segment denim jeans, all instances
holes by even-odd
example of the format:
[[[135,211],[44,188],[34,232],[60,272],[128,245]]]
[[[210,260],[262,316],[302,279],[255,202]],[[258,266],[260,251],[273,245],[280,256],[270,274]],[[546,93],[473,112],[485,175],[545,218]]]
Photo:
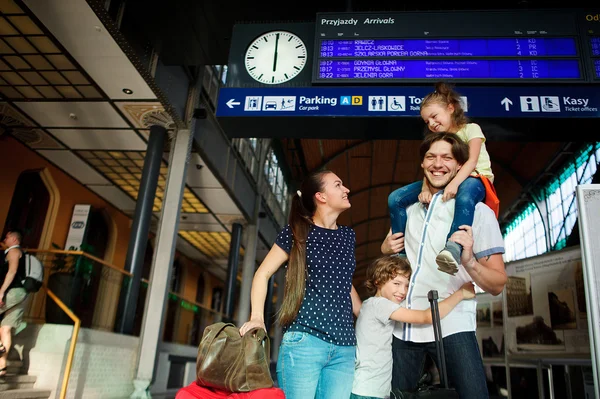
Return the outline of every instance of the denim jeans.
[[[472,226],[474,218],[475,207],[477,203],[482,201],[485,197],[485,187],[480,179],[475,177],[469,177],[463,181],[459,187],[455,199],[455,207],[454,216],[450,231],[448,235],[448,240],[452,234],[457,231],[459,226],[464,225]]]
[[[457,231],[459,226],[464,225],[472,226],[474,217],[475,206],[485,198],[485,187],[479,178],[473,177],[469,177],[460,184],[455,199],[455,208],[454,217],[448,237],[448,240],[452,234]],[[415,182],[400,188],[392,192],[388,198],[388,205],[390,214],[392,233],[405,232],[407,220],[407,215],[406,208],[418,201],[418,196],[422,189],[422,182]]]
[[[353,393],[352,393],[350,397],[350,399],[382,399],[382,398],[367,396],[357,395]]]
[[[277,367],[277,375],[279,387],[284,391],[286,399],[314,399],[349,398],[352,390],[354,374],[355,356],[355,346],[342,346],[328,343],[316,337],[304,332],[286,332],[283,337],[279,352]]]
[[[405,232],[407,220],[407,215],[406,208],[418,201],[418,196],[422,190],[423,181],[418,181],[399,188],[391,193],[388,198],[388,206],[390,214],[392,233]]]
[[[461,399],[485,399],[489,398],[485,373],[476,337],[475,332],[463,332],[447,336],[443,340],[449,384],[456,389]],[[438,360],[434,342],[424,343],[418,343],[407,341],[403,341],[394,337],[392,344],[393,357],[392,388],[403,390],[410,390],[415,388],[422,374],[426,354],[430,354],[437,366]]]

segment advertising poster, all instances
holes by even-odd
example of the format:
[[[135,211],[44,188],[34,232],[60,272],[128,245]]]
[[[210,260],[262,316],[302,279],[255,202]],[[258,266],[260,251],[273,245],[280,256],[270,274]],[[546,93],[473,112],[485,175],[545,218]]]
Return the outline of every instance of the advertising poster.
[[[92,206],[84,204],[76,204],[74,207],[67,238],[65,245],[65,250],[69,250],[78,251],[84,240],[90,212]]]
[[[494,297],[490,294],[484,293],[477,295],[477,327],[476,334],[481,354],[484,359],[503,359],[505,346],[504,342],[503,309],[502,294]]]
[[[505,264],[508,278],[505,291],[506,331],[506,341],[508,352],[515,354],[558,354],[565,355],[590,353],[586,305],[581,254],[579,246]]]

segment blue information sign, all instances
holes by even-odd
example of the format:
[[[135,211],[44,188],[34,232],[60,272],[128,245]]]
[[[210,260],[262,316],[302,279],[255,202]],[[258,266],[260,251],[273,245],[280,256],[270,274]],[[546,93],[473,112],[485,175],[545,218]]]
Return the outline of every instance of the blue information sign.
[[[423,87],[384,87],[317,87],[295,88],[223,88],[220,92],[216,116],[225,117],[280,117],[291,116],[324,117],[330,116],[353,117],[418,117],[422,98],[431,91],[431,86]],[[572,87],[463,87],[459,88],[468,115],[473,117],[544,118],[600,118],[600,90],[594,87],[584,86]]]

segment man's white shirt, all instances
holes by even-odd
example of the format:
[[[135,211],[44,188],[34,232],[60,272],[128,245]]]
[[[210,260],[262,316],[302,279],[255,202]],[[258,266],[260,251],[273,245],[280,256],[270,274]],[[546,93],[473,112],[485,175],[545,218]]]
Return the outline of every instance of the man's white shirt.
[[[431,308],[427,296],[429,290],[437,290],[440,300],[445,299],[472,279],[463,267],[459,265],[459,271],[454,277],[437,270],[435,259],[438,253],[444,248],[454,215],[455,200],[442,201],[442,190],[434,195],[428,208],[419,202],[407,207],[407,224],[405,232],[405,244],[407,257],[412,267],[412,274],[404,306],[409,309],[422,310]],[[477,260],[490,255],[504,253],[504,244],[497,220],[492,210],[483,203],[477,203],[473,225],[473,251]],[[476,300],[461,301],[441,322],[443,337],[461,332],[476,331]],[[394,331],[394,336],[403,340],[415,342],[434,342],[434,337],[432,325],[416,325],[397,322]]]

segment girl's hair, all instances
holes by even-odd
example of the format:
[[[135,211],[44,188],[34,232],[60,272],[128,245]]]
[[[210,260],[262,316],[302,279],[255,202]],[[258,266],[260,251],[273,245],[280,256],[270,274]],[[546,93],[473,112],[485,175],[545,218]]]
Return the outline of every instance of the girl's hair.
[[[402,258],[398,256],[393,255],[391,256],[382,256],[377,259],[367,268],[365,286],[370,295],[374,295],[377,291],[377,289],[399,275],[410,278],[412,272],[410,264],[406,258]]]
[[[457,127],[461,127],[468,123],[468,119],[465,115],[461,102],[460,94],[453,89],[452,86],[443,82],[438,82],[435,86],[435,91],[427,95],[423,100],[421,104],[421,109],[432,104],[438,104],[444,107],[446,107],[451,104],[454,106],[454,111],[452,115],[453,122]]]
[[[303,182],[297,193],[293,195],[289,217],[289,224],[293,237],[292,246],[288,261],[285,284],[283,302],[278,314],[278,320],[281,325],[286,326],[292,323],[299,311],[304,295],[307,275],[306,266],[306,243],[309,231],[313,223],[312,219],[316,211],[315,193],[324,191],[323,177],[331,172],[327,170],[320,170],[309,175]]]

